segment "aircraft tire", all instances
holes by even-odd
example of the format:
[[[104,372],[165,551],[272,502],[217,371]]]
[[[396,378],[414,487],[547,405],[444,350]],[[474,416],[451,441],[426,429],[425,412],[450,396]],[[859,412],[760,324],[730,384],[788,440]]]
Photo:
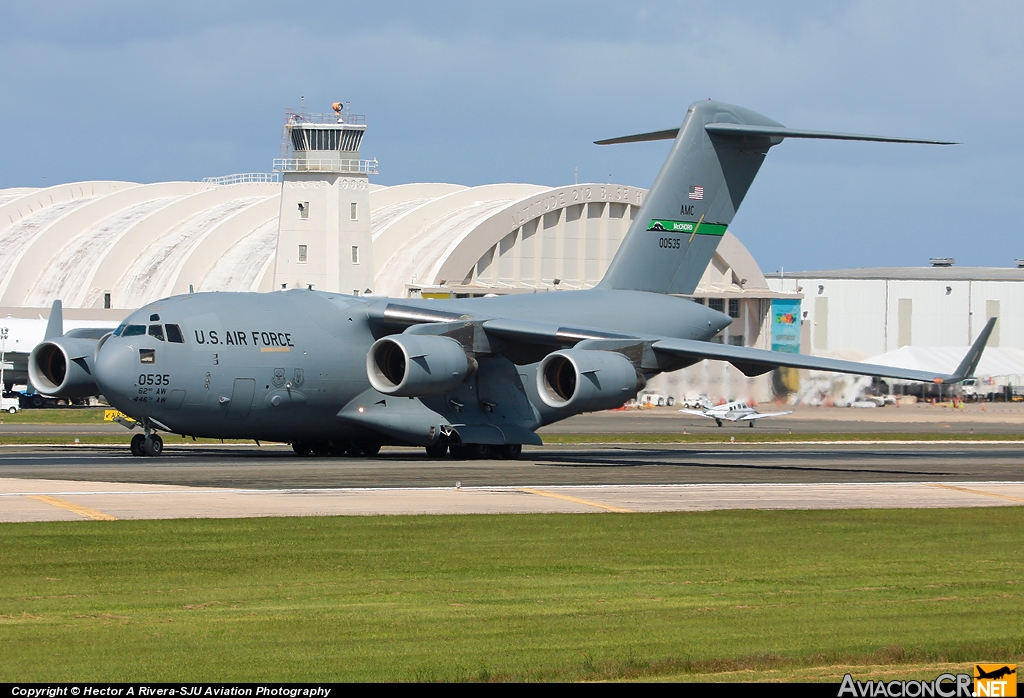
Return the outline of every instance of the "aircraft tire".
[[[312,453],[317,456],[326,456],[331,454],[331,447],[330,442],[324,441],[315,441],[310,444]]]
[[[491,457],[492,447],[487,444],[469,444],[465,446],[466,455],[464,459],[471,460],[485,460]]]
[[[153,457],[161,455],[163,450],[163,441],[159,434],[153,434],[148,438],[144,438],[142,445],[144,455]]]
[[[495,449],[501,459],[508,460],[515,460],[519,459],[522,453],[522,444],[506,444]]]
[[[342,456],[351,455],[350,444],[349,440],[341,440],[333,439],[326,442],[327,446],[327,455],[336,456]]]
[[[448,449],[448,444],[440,441],[438,441],[433,444],[426,446],[425,450],[428,456],[432,458],[443,458],[447,455]]]
[[[143,434],[136,434],[131,438],[130,449],[133,456],[140,457],[144,456],[143,443],[145,438]]]
[[[718,427],[722,427],[723,425],[721,420],[719,419],[714,420],[716,421]]]
[[[468,449],[466,445],[462,444],[452,444],[449,449],[453,459],[460,460],[466,460],[468,457]]]
[[[754,427],[754,420],[749,420],[749,427],[752,428]]]
[[[299,441],[295,441],[291,443],[293,451],[298,455],[304,457],[310,454],[312,449],[308,443]]]
[[[372,443],[364,443],[360,445],[360,452],[362,455],[371,457],[377,455],[381,449],[381,444],[374,442]]]

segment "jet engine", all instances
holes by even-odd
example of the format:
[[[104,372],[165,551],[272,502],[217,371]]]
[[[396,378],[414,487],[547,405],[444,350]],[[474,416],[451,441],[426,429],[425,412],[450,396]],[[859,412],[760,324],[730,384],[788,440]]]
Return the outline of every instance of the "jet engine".
[[[384,394],[400,397],[425,397],[452,391],[476,371],[476,361],[468,357],[462,345],[451,337],[401,334],[381,338],[372,345],[367,355],[367,374],[373,388]]]
[[[96,396],[100,393],[92,373],[93,360],[97,347],[97,341],[90,339],[58,337],[43,342],[35,347],[29,356],[28,367],[29,377],[32,384],[39,392],[49,396],[69,398]]]
[[[541,400],[549,407],[577,412],[595,411],[619,407],[634,396],[645,384],[645,379],[635,369],[631,361],[621,354],[608,351],[571,349],[551,352],[541,362],[537,372],[537,386]]]

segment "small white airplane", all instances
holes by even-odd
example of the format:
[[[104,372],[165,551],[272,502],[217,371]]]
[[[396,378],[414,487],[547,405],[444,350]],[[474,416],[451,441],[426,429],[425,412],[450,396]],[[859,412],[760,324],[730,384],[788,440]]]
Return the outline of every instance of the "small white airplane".
[[[769,413],[758,413],[755,409],[740,401],[735,401],[715,406],[705,401],[704,410],[679,409],[682,413],[714,419],[719,427],[723,426],[723,419],[730,422],[747,421],[751,429],[754,425],[754,420],[791,414],[792,411]]]

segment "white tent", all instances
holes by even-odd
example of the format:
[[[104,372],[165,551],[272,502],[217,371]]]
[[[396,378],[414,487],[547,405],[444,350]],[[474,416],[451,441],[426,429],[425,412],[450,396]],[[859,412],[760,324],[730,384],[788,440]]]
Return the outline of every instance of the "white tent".
[[[906,346],[867,360],[867,363],[943,373],[952,373],[967,353],[969,347],[920,347]],[[992,347],[986,349],[975,372],[976,377],[983,379],[993,377],[1024,376],[1024,349]],[[1012,383],[1020,383],[1015,379]]]

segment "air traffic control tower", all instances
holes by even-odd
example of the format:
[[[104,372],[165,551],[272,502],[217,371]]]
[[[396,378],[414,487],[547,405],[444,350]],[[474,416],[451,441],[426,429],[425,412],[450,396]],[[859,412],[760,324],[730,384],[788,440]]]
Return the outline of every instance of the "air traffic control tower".
[[[276,289],[310,287],[317,290],[361,295],[373,291],[374,270],[372,256],[368,175],[377,173],[377,160],[361,160],[359,150],[366,127],[365,116],[350,114],[342,103],[334,103],[334,113],[320,114],[286,112],[285,135],[291,157],[274,159],[274,171],[282,174],[282,189],[278,243],[274,279]]]

